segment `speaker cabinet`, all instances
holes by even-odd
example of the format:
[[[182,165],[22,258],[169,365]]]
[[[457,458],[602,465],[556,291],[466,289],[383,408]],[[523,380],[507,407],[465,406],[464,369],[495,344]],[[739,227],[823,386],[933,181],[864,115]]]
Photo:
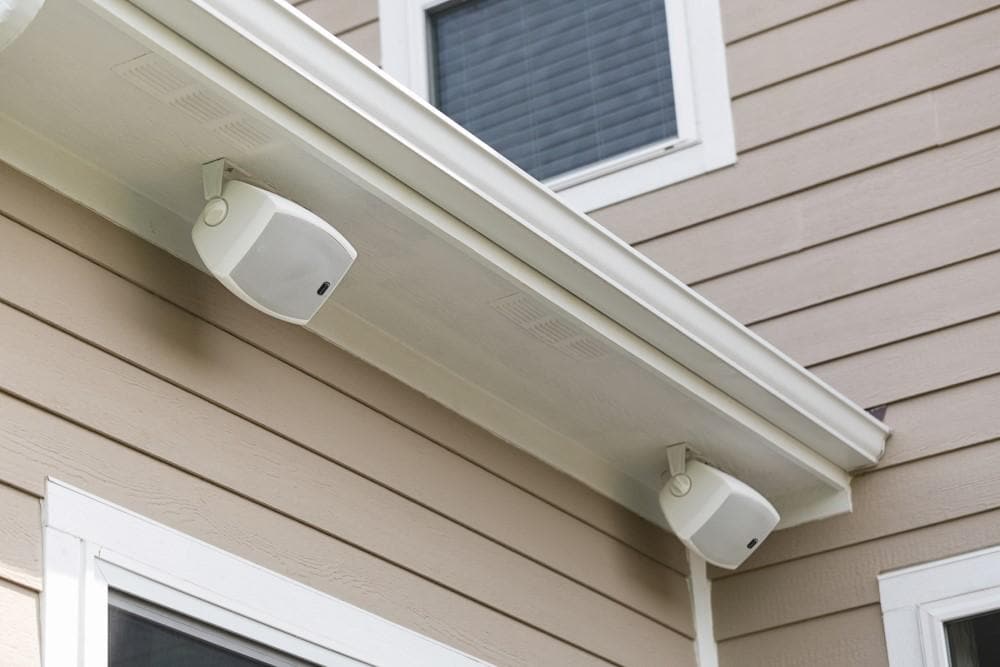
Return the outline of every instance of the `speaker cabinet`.
[[[192,232],[193,241],[201,258],[212,274],[237,296],[254,307],[276,318],[299,324],[306,324],[329,297],[355,260],[358,253],[337,230],[308,210],[276,194],[239,181],[230,181],[225,184],[221,196],[208,201]]]

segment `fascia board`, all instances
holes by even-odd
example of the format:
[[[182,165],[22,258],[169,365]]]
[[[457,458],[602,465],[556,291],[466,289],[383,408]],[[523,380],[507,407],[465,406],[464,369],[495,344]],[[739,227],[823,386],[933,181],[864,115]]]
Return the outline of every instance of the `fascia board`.
[[[558,284],[842,468],[850,470],[878,461],[889,430],[853,403],[585,216],[573,211],[554,194],[321,29],[285,5],[271,0],[189,0],[167,3],[148,0],[130,1],[255,85]]]

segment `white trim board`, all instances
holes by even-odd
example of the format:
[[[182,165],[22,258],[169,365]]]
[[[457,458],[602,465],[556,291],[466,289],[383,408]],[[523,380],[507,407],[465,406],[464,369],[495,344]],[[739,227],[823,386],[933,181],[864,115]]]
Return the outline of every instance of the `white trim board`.
[[[736,152],[719,0],[664,0],[666,5],[668,35],[678,132],[676,140],[638,150],[549,179],[546,183],[567,203],[579,211],[591,211],[736,163]],[[427,11],[449,0],[379,0],[379,23],[382,67],[386,72],[423,99],[430,99],[430,65]]]
[[[945,626],[946,622],[1000,609],[1000,546],[997,546],[881,574],[878,578],[884,627],[890,667],[950,667]]]
[[[42,636],[44,664],[49,667],[77,664],[87,667],[107,666],[107,608],[110,588],[236,634],[284,653],[321,664],[422,665],[479,665],[483,662],[373,614],[61,482],[49,479],[46,486],[43,550]]]

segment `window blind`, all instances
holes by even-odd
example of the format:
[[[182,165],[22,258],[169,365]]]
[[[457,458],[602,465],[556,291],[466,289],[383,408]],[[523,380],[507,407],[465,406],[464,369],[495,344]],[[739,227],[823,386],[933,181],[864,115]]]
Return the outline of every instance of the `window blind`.
[[[677,135],[664,0],[463,0],[430,12],[433,100],[444,112],[536,178],[543,180]]]

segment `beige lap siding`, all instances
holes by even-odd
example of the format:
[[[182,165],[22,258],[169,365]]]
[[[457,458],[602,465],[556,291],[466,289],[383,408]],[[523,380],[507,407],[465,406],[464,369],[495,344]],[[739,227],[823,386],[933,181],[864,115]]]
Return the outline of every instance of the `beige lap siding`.
[[[1000,10],[989,0],[954,2],[871,0],[795,3],[722,0],[739,152],[738,165],[597,211],[594,216],[864,407],[888,404],[885,420],[895,430],[882,463],[854,480],[854,513],[776,533],[735,573],[711,569],[720,659],[722,666],[887,665],[876,578],[879,572],[1000,543],[1000,423],[996,418],[1000,397],[1000,243],[996,222],[1000,204]]]
[[[741,153],[735,165],[593,212],[594,218],[629,242],[639,243],[739,213],[752,213],[753,208],[766,203],[770,212],[783,211],[787,224],[808,222],[808,215],[824,216],[814,209],[822,203],[827,216],[839,211],[858,213],[858,205],[874,193],[863,190],[868,170],[946,145],[999,126],[1000,118],[987,113],[970,114],[970,106],[989,105],[996,94],[996,77],[986,72],[973,79],[928,91]],[[838,179],[854,185],[844,193]],[[879,174],[890,173],[888,169],[880,169]]]
[[[42,587],[42,545],[41,504],[39,496],[22,487],[13,486],[0,481],[0,665],[7,667],[40,667],[39,594]],[[4,457],[4,450],[0,446],[0,457]],[[0,473],[0,480],[10,478]],[[5,463],[0,461],[0,471]]]
[[[660,664],[666,655],[679,665],[693,665],[692,630],[683,548],[666,533],[299,328],[271,320],[240,303],[214,281],[4,166],[0,171],[0,368],[0,482],[19,490],[19,517],[26,497],[37,514],[45,476],[55,476],[498,664]],[[11,555],[0,550],[0,579],[30,563],[40,521],[36,515],[32,532]]]
[[[849,236],[796,253],[779,262],[767,262],[748,269],[696,284],[698,291],[744,322],[751,323],[764,337],[773,337],[779,346],[794,345],[791,333],[806,330],[798,326],[785,326],[796,311],[802,311],[806,321],[817,321],[815,305],[839,299],[841,305],[860,298],[869,301],[865,307],[876,312],[886,307],[915,308],[915,304],[902,304],[929,283],[939,286],[934,292],[920,295],[937,301],[927,310],[936,313],[941,306],[968,310],[979,307],[966,298],[944,298],[944,293],[962,289],[966,295],[980,288],[982,281],[973,279],[971,273],[987,270],[986,265],[994,263],[1000,248],[1000,225],[994,224],[993,213],[1000,208],[1000,191],[994,191],[873,229],[867,233]],[[812,363],[819,361],[801,347],[793,353],[801,361]],[[849,333],[842,330],[825,336],[838,344],[854,345],[841,339],[841,334],[856,335],[853,330]],[[810,281],[788,282],[788,272],[810,274]],[[907,243],[916,236],[927,240],[925,244]],[[891,289],[871,290],[889,283],[896,283]],[[826,317],[823,326],[838,324]],[[966,261],[976,256],[985,256],[981,261]],[[911,330],[919,331],[924,327],[911,324]]]
[[[38,619],[39,615],[39,594],[35,591],[0,578],[0,663],[6,667],[38,667],[40,663],[40,647]]]
[[[369,23],[376,22],[378,17],[378,0],[296,0],[293,4],[301,11],[333,34],[338,35]]]
[[[538,655],[548,660],[580,660],[585,664],[605,664],[589,654],[576,650],[508,617],[470,601],[405,570],[261,504],[179,470],[128,447],[5,394],[0,394],[0,477],[29,488],[34,495],[44,494],[44,477],[51,475],[86,489],[106,499],[309,585],[458,647],[473,648],[484,658],[504,664],[532,664]],[[0,625],[0,645],[9,640],[7,627]]]
[[[296,4],[297,8],[328,31],[335,35],[376,65],[381,64],[380,37],[377,16],[378,0],[306,0]]]
[[[729,47],[729,78],[731,95],[737,97],[886,45],[962,19],[999,5],[997,0],[865,0],[854,0],[775,28]],[[738,4],[730,0],[724,0],[725,4]]]
[[[723,2],[721,7],[723,20],[724,37],[728,44],[744,39],[755,34],[795,20],[849,0],[745,0],[741,2]]]

